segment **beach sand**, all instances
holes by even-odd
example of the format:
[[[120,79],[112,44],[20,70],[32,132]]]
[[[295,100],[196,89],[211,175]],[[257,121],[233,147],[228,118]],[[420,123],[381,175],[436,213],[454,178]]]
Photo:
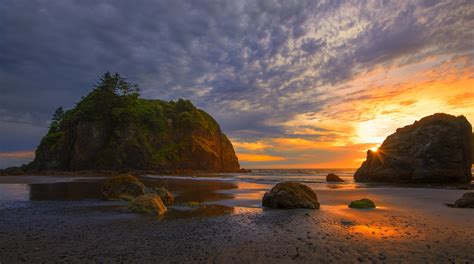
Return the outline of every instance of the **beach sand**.
[[[447,207],[444,203],[451,203],[467,191],[459,190],[389,187],[364,188],[316,189],[321,205],[321,210],[275,210],[263,209],[259,206],[262,195],[272,185],[244,182],[180,180],[164,179],[146,182],[167,186],[177,197],[177,206],[171,207],[169,213],[163,217],[137,215],[126,211],[126,203],[103,201],[95,199],[85,200],[22,200],[0,201],[0,263],[33,262],[56,262],[87,263],[91,262],[180,263],[186,262],[219,263],[354,263],[358,262],[393,263],[448,263],[474,263],[474,210]],[[357,210],[346,207],[350,201],[366,197],[371,199],[379,206],[373,210]],[[0,184],[29,184],[31,179],[19,177],[15,179],[0,177]],[[206,206],[196,210],[190,210],[178,204],[187,201],[197,201]]]

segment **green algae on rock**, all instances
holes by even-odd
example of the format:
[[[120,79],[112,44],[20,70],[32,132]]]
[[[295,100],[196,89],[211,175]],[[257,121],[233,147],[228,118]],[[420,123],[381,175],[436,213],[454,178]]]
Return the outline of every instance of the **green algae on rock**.
[[[376,208],[376,207],[375,203],[371,200],[366,198],[362,198],[364,199],[356,200],[351,202],[348,207],[350,208],[357,209],[371,209]]]
[[[139,98],[138,89],[117,74],[113,75],[106,73],[95,88],[78,102],[75,107],[64,112],[58,111],[48,132],[43,138],[37,150],[35,159],[27,166],[26,170],[35,171],[125,170],[181,171],[237,172],[240,167],[231,142],[222,132],[218,124],[209,114],[197,108],[189,100],[168,101],[143,99]]]

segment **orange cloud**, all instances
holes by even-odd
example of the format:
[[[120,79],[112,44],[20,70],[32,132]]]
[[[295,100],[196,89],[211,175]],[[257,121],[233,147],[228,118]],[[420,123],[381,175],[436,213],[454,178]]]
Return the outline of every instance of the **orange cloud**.
[[[35,156],[35,152],[33,151],[18,151],[14,152],[0,152],[0,158],[13,159],[19,159],[30,158],[34,158]]]
[[[288,121],[274,124],[284,128],[286,135],[278,138],[262,138],[255,142],[237,143],[237,148],[246,152],[247,157],[241,161],[252,160],[251,166],[258,167],[259,159],[250,157],[265,157],[269,152],[278,154],[279,161],[285,159],[285,163],[274,163],[271,167],[288,168],[357,168],[365,158],[367,149],[377,146],[398,128],[410,124],[423,117],[438,112],[443,112],[454,115],[464,115],[472,124],[474,120],[474,66],[464,57],[445,57],[433,57],[410,64],[395,64],[388,68],[379,67],[372,71],[358,75],[354,79],[334,87],[328,87],[323,96],[329,103],[318,111],[298,114]]]
[[[232,142],[233,146],[237,149],[255,151],[259,151],[267,149],[271,146],[270,145],[262,141],[248,142],[244,142],[236,140],[232,140]]]
[[[261,154],[255,154],[243,153],[239,153],[237,154],[239,161],[252,162],[260,162],[277,161],[281,161],[286,159],[283,157],[269,155]]]

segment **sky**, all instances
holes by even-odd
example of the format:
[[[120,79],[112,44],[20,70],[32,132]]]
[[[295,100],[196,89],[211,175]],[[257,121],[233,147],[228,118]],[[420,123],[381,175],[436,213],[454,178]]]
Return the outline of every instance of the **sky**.
[[[232,142],[242,167],[249,168],[357,168],[365,158],[367,149],[375,147],[398,127],[410,124],[424,116],[440,112],[465,116],[474,125],[474,1],[360,1],[250,0],[246,1],[184,0],[169,1],[123,0],[98,1],[44,0],[5,0],[0,3],[0,168],[24,163],[34,159],[34,150],[45,133],[55,108],[59,106],[70,108],[88,93],[104,72],[118,72],[140,86],[142,97],[170,100],[185,98],[212,115]]]

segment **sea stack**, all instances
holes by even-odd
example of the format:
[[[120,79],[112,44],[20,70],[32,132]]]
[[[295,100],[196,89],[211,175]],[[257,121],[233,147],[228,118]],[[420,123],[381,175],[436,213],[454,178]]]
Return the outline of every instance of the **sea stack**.
[[[32,171],[55,170],[61,171],[88,170],[151,170],[167,172],[184,171],[239,172],[240,166],[232,145],[217,123],[208,113],[195,107],[190,101],[181,99],[174,101],[151,100],[139,98],[137,87],[130,84],[117,74],[112,76],[106,72],[98,85],[73,108],[65,112],[57,110],[50,126],[49,132],[45,135],[36,151],[36,159],[25,168]]]
[[[464,116],[456,116],[440,113],[422,118],[411,125],[397,129],[395,133],[387,137],[377,151],[368,150],[366,159],[354,175],[355,180],[361,182],[386,182],[409,183],[470,183],[472,179],[471,167],[472,163],[472,129],[471,125]]]

